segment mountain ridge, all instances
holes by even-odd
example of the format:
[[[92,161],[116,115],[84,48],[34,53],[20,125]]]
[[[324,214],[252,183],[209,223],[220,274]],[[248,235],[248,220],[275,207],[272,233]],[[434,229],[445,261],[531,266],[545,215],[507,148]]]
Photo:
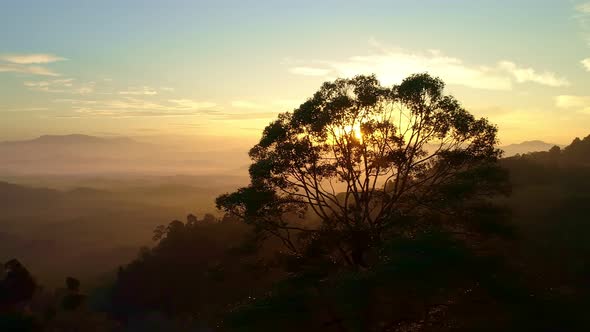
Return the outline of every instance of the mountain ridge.
[[[146,144],[137,141],[129,137],[124,136],[106,137],[96,136],[81,134],[69,134],[65,135],[42,135],[33,139],[25,140],[0,141],[0,145],[47,144],[97,144],[116,143],[139,144]]]
[[[498,147],[504,151],[504,157],[510,157],[519,154],[524,154],[528,153],[535,152],[549,151],[552,147],[557,146],[561,148],[566,145],[550,143],[540,140],[528,140],[520,143],[515,143]]]

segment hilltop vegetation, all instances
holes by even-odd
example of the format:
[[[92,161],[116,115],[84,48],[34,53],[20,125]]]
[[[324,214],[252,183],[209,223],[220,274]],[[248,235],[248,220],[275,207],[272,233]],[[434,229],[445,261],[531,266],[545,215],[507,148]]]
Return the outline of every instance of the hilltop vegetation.
[[[134,258],[140,247],[150,244],[153,229],[164,221],[175,217],[182,218],[191,212],[202,215],[208,212],[215,212],[213,199],[238,180],[189,177],[168,178],[148,177],[137,179],[122,177],[117,179],[45,177],[41,179],[19,177],[8,179],[26,184],[35,182],[60,189],[48,189],[0,182],[0,222],[2,226],[0,233],[0,260],[5,261],[16,256],[33,271],[40,282],[47,286],[61,285],[64,273],[73,274],[84,280],[86,285],[93,285],[121,265]]]

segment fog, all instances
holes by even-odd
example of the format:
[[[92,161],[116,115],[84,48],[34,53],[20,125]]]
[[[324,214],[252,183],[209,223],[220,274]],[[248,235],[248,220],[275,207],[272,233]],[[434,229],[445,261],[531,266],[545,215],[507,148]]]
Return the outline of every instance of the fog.
[[[65,272],[82,277],[89,282],[108,274],[134,257],[142,246],[151,245],[152,232],[157,225],[166,224],[174,219],[183,219],[190,213],[201,215],[208,213],[219,214],[214,205],[215,197],[247,183],[247,150],[238,144],[218,145],[214,139],[184,138],[184,144],[178,144],[179,137],[106,138],[83,135],[44,136],[31,140],[0,143],[0,244],[0,261],[18,257],[30,267],[45,285],[54,286],[61,283]]]
[[[227,140],[221,144],[213,138],[183,137],[99,137],[75,134],[63,136],[43,136],[30,140],[0,143],[0,261],[8,261],[16,257],[49,293],[38,292],[36,296],[52,297],[51,290],[63,287],[65,276],[73,276],[84,282],[84,289],[92,294],[92,301],[105,298],[107,289],[109,306],[128,306],[143,313],[138,323],[128,322],[128,326],[151,324],[154,318],[166,330],[175,324],[177,311],[195,310],[205,322],[228,313],[226,306],[264,293],[280,280],[289,281],[290,274],[276,265],[282,261],[283,245],[278,239],[265,238],[264,245],[252,247],[252,229],[218,210],[215,205],[215,198],[249,184],[247,141]],[[588,253],[588,247],[580,244],[588,227],[580,222],[585,198],[579,188],[587,183],[586,152],[590,138],[575,141],[563,150],[541,141],[530,141],[503,147],[505,157],[499,164],[509,170],[513,186],[511,199],[493,198],[512,212],[511,222],[519,237],[517,242],[500,245],[501,251],[514,250],[506,261],[524,262],[523,275],[534,279],[538,273],[544,274],[543,285],[567,284],[574,288],[578,285],[569,281],[577,272],[578,261]],[[307,214],[302,227],[319,223],[318,216]],[[116,317],[117,308],[97,309],[94,315],[105,310]],[[157,316],[143,316],[155,308]],[[112,318],[103,318],[99,321],[113,322]],[[556,273],[562,267],[569,271]],[[345,197],[339,194],[339,204]]]
[[[101,174],[114,175],[118,174],[149,175],[173,175],[177,174],[198,175],[206,175],[244,173],[248,163],[247,146],[248,140],[230,140],[212,137],[185,137],[183,143],[179,143],[179,138],[169,137],[143,137],[135,138],[121,137],[107,138],[75,134],[73,135],[58,136],[46,135],[35,139],[0,143],[0,174],[5,175],[94,175]]]
[[[83,277],[88,282],[93,282],[105,276],[134,257],[142,246],[151,245],[151,236],[155,227],[175,219],[183,220],[188,214],[203,215],[207,213],[220,216],[214,205],[215,197],[247,184],[249,159],[247,154],[249,140],[214,137],[179,136],[101,137],[77,134],[63,136],[47,135],[29,140],[1,142],[0,147],[0,222],[3,226],[0,232],[0,261],[19,256],[34,271],[39,279],[49,285],[61,284],[65,272]],[[538,141],[533,144],[526,142],[505,148],[508,155],[548,149],[552,145]]]

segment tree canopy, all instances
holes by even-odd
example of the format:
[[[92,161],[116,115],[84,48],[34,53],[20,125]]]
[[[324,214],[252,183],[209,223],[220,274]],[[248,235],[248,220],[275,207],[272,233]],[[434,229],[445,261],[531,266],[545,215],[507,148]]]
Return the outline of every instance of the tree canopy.
[[[329,234],[334,258],[354,266],[365,265],[367,249],[411,218],[417,223],[426,219],[431,220],[434,211],[452,214],[452,208],[481,194],[490,195],[504,190],[505,174],[494,165],[502,152],[496,148],[498,129],[484,118],[478,119],[462,107],[454,97],[444,94],[444,81],[426,74],[416,74],[391,87],[383,87],[375,76],[359,76],[327,82],[309,99],[292,112],[283,113],[265,128],[259,143],[250,150],[249,154],[253,162],[249,170],[251,181],[249,186],[219,197],[216,202],[219,207],[282,239],[288,249],[301,255],[301,243],[309,244]],[[321,222],[309,223],[315,217]]]

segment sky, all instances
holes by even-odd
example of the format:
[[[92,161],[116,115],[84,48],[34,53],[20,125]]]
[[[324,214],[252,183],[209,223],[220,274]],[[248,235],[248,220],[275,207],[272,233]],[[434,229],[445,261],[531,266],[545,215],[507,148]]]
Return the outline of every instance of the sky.
[[[290,1],[106,0],[98,1],[76,0],[0,0],[0,140],[26,139],[46,134],[72,134],[140,136],[184,135],[233,137],[237,140],[256,140],[264,127],[279,113],[292,110],[312,95],[324,81],[374,72],[384,85],[393,85],[413,73],[428,72],[443,79],[447,84],[446,90],[477,116],[483,116],[499,126],[501,143],[507,144],[536,139],[567,145],[574,137],[590,135],[590,1],[561,0],[335,1]]]

